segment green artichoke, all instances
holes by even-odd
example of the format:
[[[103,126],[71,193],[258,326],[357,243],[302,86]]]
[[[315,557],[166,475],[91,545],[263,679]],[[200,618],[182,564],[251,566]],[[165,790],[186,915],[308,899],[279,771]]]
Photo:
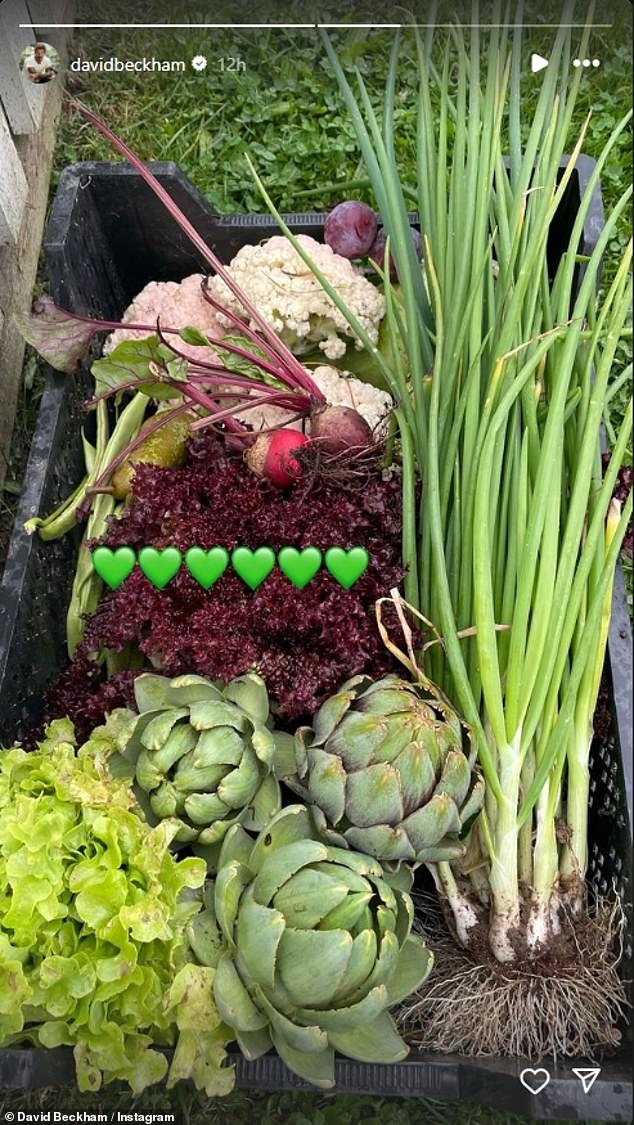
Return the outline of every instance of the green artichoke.
[[[125,772],[126,764],[134,771],[137,793],[149,820],[178,819],[177,844],[194,844],[213,866],[221,842],[230,827],[239,823],[258,832],[281,807],[279,784],[272,772],[277,747],[291,736],[270,730],[269,705],[265,682],[255,673],[236,678],[223,688],[198,675],[183,675],[171,680],[153,673],[137,676],[134,689],[138,715],[127,734],[118,762],[113,762],[114,771]]]
[[[397,676],[389,675],[376,682],[360,675],[351,679],[315,713],[312,727],[298,729],[295,738],[295,775],[285,780],[311,807],[317,825],[327,842],[356,849],[383,861],[435,862],[459,859],[465,852],[459,837],[466,823],[481,809],[485,786],[463,749],[463,727],[455,712],[444,702]]]
[[[297,805],[284,808],[254,840],[237,826],[225,836],[212,896],[207,896],[208,909],[193,919],[189,929],[190,945],[198,960],[215,968],[214,999],[221,1018],[233,1030],[244,1056],[252,1061],[274,1046],[287,1067],[318,1088],[334,1086],[334,1051],[365,1062],[396,1062],[409,1053],[387,1009],[417,989],[432,969],[432,956],[421,937],[410,934],[414,907],[403,885],[410,886],[411,872],[403,868],[390,884],[377,861],[348,849],[329,847],[317,840],[313,821],[305,806]]]

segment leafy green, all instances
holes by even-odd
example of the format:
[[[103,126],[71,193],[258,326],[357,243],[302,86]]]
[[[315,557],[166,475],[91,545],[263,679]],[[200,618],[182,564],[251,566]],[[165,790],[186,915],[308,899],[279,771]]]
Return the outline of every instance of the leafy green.
[[[77,751],[72,724],[66,718],[52,722],[37,750],[29,754],[16,745],[0,755],[0,1044],[9,1045],[26,1041],[45,1047],[73,1046],[79,1090],[99,1090],[102,1083],[123,1078],[136,1094],[168,1074],[168,1059],[153,1047],[176,1047],[168,1081],[191,1078],[208,1092],[225,1093],[233,1086],[233,1071],[221,1069],[228,1037],[212,1001],[213,970],[202,971],[190,963],[185,930],[200,908],[205,862],[196,858],[178,859],[169,851],[177,826],[167,819],[152,829],[144,820],[128,780],[112,778],[107,762],[122,735],[120,714],[116,715]]]
[[[115,347],[110,354],[92,363],[91,371],[95,379],[95,392],[99,395],[125,384],[135,383],[135,389],[141,391],[154,399],[173,398],[178,394],[177,390],[164,380],[184,382],[187,376],[187,361],[175,355],[168,346],[160,342],[156,334],[141,340],[124,340]]]

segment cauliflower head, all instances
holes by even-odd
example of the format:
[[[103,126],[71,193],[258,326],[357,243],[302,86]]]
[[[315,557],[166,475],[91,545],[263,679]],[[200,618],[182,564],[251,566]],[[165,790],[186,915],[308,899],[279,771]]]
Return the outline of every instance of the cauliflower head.
[[[165,327],[181,329],[187,326],[194,326],[209,337],[221,338],[225,332],[213,308],[204,298],[201,288],[203,274],[193,274],[178,282],[171,281],[163,282],[153,281],[147,284],[134,299],[122,315],[122,327],[112,332],[104,342],[103,355],[109,355],[116,345],[126,340],[146,339],[151,332],[126,328],[125,323],[138,323],[155,325],[158,318]],[[217,356],[211,348],[188,344],[174,336],[175,346],[193,362],[197,359],[212,360]]]
[[[352,339],[359,350],[362,346],[343,316],[286,237],[276,235],[258,245],[247,245],[241,248],[228,267],[233,278],[260,313],[294,353],[300,355],[318,346],[328,359],[337,359],[345,354],[347,343]],[[299,241],[357,318],[373,342],[377,344],[379,325],[385,310],[383,296],[352,262],[334,253],[330,247],[308,236],[299,235]],[[220,277],[214,277],[210,284],[211,291],[225,307],[243,317],[246,313]],[[218,313],[220,322],[231,323]]]

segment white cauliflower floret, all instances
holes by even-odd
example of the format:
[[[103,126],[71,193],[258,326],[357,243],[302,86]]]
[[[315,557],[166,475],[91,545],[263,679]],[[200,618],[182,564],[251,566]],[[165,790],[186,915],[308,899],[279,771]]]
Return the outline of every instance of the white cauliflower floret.
[[[193,326],[209,337],[223,337],[225,330],[213,308],[205,299],[201,290],[203,274],[192,274],[179,283],[171,281],[163,282],[152,281],[145,286],[123,313],[122,323],[140,323],[154,326],[158,317],[162,326],[181,329],[187,326]],[[188,344],[178,337],[170,333],[166,338],[191,360],[202,359],[210,362],[217,355],[211,348]],[[109,355],[116,345],[125,340],[145,339],[152,331],[121,328],[112,332],[105,341],[103,355]]]
[[[286,237],[275,235],[259,245],[242,247],[229,266],[231,276],[273,329],[294,353],[301,355],[317,345],[329,359],[337,359],[345,354],[347,342],[352,339],[359,350],[363,347],[343,316]],[[378,342],[378,331],[385,309],[383,296],[352,262],[334,253],[330,247],[308,236],[300,235],[298,240],[359,321],[374,344]],[[220,277],[214,277],[210,284],[211,291],[223,305],[244,318],[245,311]],[[221,322],[230,323],[219,314]]]
[[[393,401],[388,393],[335,368],[323,364],[308,372],[312,380],[322,392],[329,405],[353,407],[367,422],[376,437],[380,438],[385,435],[389,413],[393,405]],[[285,425],[289,428],[302,430],[302,420],[289,421],[293,416],[288,412],[278,407],[271,405],[237,414],[237,418],[256,430]],[[306,432],[310,435],[310,422],[305,423]]]

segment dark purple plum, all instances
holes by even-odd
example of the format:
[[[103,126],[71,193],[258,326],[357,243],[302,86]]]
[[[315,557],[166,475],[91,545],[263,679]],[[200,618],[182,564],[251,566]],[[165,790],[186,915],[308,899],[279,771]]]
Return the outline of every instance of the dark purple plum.
[[[368,257],[384,272],[385,247],[387,236],[383,226],[378,231],[374,242],[368,253]],[[419,260],[422,258],[422,240],[419,232],[415,227],[410,227],[410,232],[416,253]],[[390,254],[390,279],[394,281],[398,280],[398,276],[396,266],[392,254]]]
[[[331,210],[326,218],[324,228],[324,240],[336,254],[349,259],[354,259],[366,256],[376,237],[378,225],[374,211],[365,203],[351,200],[340,203]]]

